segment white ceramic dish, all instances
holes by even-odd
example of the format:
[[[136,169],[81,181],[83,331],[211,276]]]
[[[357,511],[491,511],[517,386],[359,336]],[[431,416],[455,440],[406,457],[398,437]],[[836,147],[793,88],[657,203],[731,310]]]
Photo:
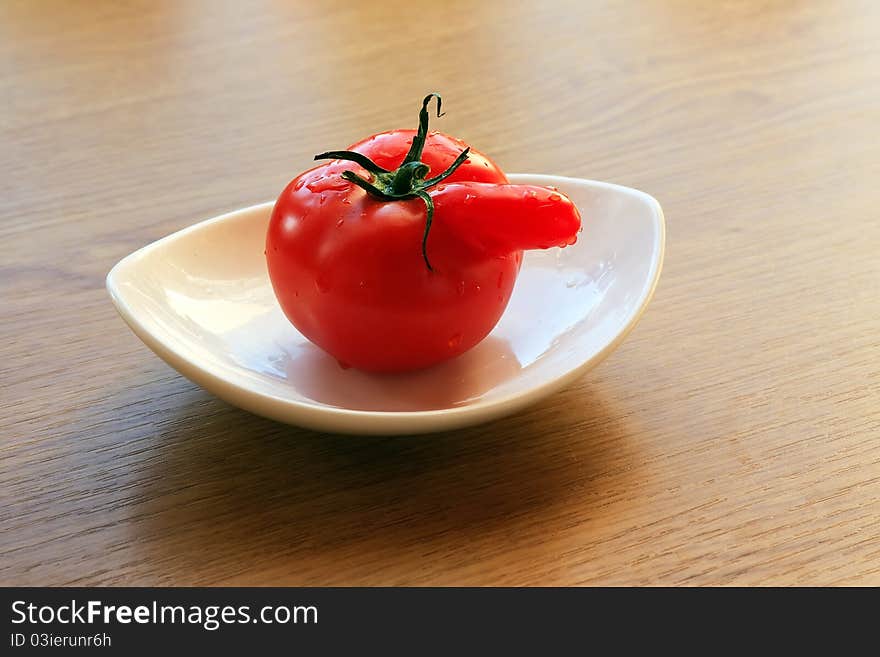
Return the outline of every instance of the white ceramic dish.
[[[342,369],[335,360],[308,342],[284,317],[274,297],[268,277],[263,252],[265,234],[272,203],[250,207],[198,223],[147,246],[121,260],[107,276],[107,287],[116,308],[135,333],[157,354],[186,377],[230,403],[271,419],[324,431],[357,434],[406,434],[448,430],[486,421],[514,412],[552,393],[590,369],[616,348],[640,318],[657,284],[664,256],[664,218],[657,200],[640,191],[600,182],[550,176],[511,174],[511,182],[556,186],[574,201],[582,213],[585,229],[574,247],[527,252],[511,301],[502,319],[487,339],[459,358],[421,372],[389,376]]]

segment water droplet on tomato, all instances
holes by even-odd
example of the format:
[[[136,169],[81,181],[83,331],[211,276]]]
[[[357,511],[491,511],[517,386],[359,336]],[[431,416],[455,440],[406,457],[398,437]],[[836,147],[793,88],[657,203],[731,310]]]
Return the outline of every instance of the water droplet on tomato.
[[[325,194],[320,194],[319,199],[319,205],[323,205],[325,203],[326,199],[326,198]]]
[[[342,200],[342,203],[345,204],[350,204],[351,202],[349,198],[348,197],[344,197]]]
[[[306,184],[308,190],[315,192],[342,191],[350,188],[350,183],[340,176],[334,176],[328,177],[322,176]]]
[[[318,277],[315,281],[316,288],[319,292],[324,293],[328,292],[330,288],[330,284],[326,279],[322,277]]]
[[[336,223],[336,227],[339,228],[343,226],[344,224],[344,219],[339,219]]]
[[[448,341],[448,345],[450,349],[455,349],[461,344],[462,338],[461,333],[457,333],[450,337]]]
[[[475,287],[475,291],[479,293],[481,290],[481,286],[478,284],[476,284]]]
[[[476,195],[468,193],[467,192],[463,200],[463,204],[468,204],[473,201],[476,197]]]
[[[439,192],[443,191],[446,187],[445,185],[440,185],[435,188],[435,191]]]
[[[300,178],[294,185],[293,189],[295,190],[293,191],[297,191],[302,188],[306,181],[302,178]]]
[[[561,196],[559,194],[553,193],[548,197],[550,201],[556,202],[561,200]]]
[[[458,295],[463,296],[465,292],[466,286],[466,282],[463,280],[459,282],[458,287]]]

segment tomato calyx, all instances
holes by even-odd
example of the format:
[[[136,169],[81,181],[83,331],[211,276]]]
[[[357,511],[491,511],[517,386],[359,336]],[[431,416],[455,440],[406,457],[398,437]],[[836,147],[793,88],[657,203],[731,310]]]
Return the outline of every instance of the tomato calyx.
[[[422,242],[422,255],[429,271],[433,271],[427,252],[427,242],[432,223],[434,211],[434,203],[427,190],[448,177],[467,160],[470,148],[465,148],[445,171],[431,178],[426,178],[430,170],[429,166],[420,160],[428,133],[429,114],[428,109],[431,100],[437,98],[437,117],[442,116],[441,109],[442,99],[437,93],[431,93],[424,98],[419,116],[419,127],[409,150],[400,166],[396,170],[390,171],[378,165],[365,155],[352,151],[328,151],[315,156],[314,160],[331,159],[352,161],[359,165],[371,175],[369,181],[350,170],[345,170],[340,176],[363,189],[376,199],[386,202],[407,200],[415,198],[421,199],[426,207],[426,222]]]

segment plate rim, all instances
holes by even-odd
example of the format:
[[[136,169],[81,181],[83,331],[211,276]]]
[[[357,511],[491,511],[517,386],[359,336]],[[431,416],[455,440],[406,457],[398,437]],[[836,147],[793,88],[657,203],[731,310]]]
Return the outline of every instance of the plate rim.
[[[513,392],[499,399],[481,400],[464,406],[420,411],[381,411],[350,409],[288,398],[254,390],[232,382],[211,368],[190,359],[154,335],[137,317],[116,287],[115,279],[122,270],[164,244],[215,223],[273,206],[274,201],[255,204],[197,222],[154,241],[125,256],[112,267],[105,279],[106,288],[116,309],[129,327],[153,352],[182,375],[229,403],[259,415],[283,422],[320,430],[363,434],[392,433],[426,433],[468,424],[476,415],[485,422],[537,401],[561,388],[599,364],[623,342],[640,320],[654,295],[662,270],[665,255],[666,231],[664,212],[656,198],[640,190],[612,183],[581,178],[542,174],[517,173],[507,175],[511,182],[563,186],[568,183],[590,186],[637,196],[653,209],[653,217],[659,240],[653,251],[648,277],[641,290],[634,310],[621,330],[593,356],[562,375],[529,389]],[[381,426],[357,425],[361,422],[370,422]]]

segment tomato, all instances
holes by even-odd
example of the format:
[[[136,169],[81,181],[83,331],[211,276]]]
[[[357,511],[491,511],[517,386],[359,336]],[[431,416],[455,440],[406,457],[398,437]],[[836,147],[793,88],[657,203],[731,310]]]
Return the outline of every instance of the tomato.
[[[339,360],[340,364],[370,371],[392,372],[423,368],[461,354],[479,343],[498,322],[511,296],[525,249],[564,246],[575,241],[581,220],[575,205],[562,193],[548,188],[510,184],[503,172],[491,159],[452,137],[428,130],[428,104],[437,95],[431,94],[423,101],[418,130],[394,130],[370,136],[344,151],[327,152],[315,158],[332,160],[298,175],[286,186],[273,208],[266,240],[267,265],[273,288],[284,313],[304,336]]]

